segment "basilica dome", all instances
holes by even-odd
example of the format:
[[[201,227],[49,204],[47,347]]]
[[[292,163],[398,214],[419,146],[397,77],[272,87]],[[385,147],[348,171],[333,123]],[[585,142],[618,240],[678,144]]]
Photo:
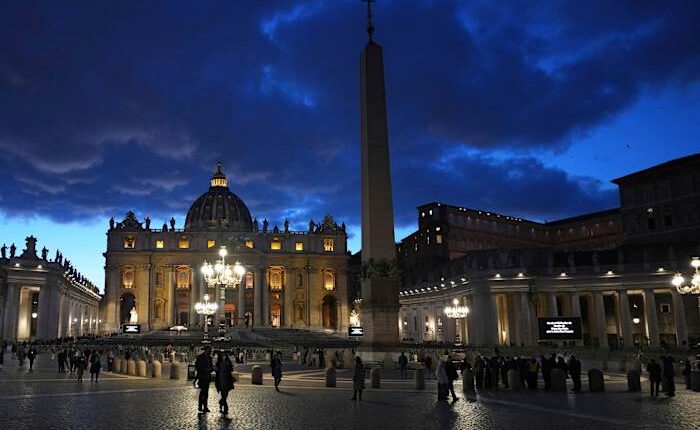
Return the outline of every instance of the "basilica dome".
[[[253,230],[250,212],[244,202],[235,194],[229,190],[227,178],[223,172],[219,162],[210,182],[211,186],[208,191],[197,198],[188,211],[185,223],[185,230],[192,231],[243,231],[248,232]]]

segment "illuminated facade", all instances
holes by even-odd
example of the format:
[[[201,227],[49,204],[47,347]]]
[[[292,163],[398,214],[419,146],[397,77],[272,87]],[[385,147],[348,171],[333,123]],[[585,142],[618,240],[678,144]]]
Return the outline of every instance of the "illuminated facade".
[[[157,229],[151,228],[150,220],[139,221],[130,211],[121,222],[110,221],[106,257],[106,281],[104,306],[102,312],[107,332],[118,331],[121,323],[128,322],[131,309],[135,308],[138,321],[144,331],[164,329],[175,325],[200,326],[203,322],[193,309],[206,293],[216,298],[216,290],[207,286],[200,271],[203,262],[215,262],[220,246],[226,246],[228,253],[227,262],[239,261],[248,270],[237,287],[227,289],[224,312],[228,326],[260,326],[335,330],[345,331],[349,318],[347,303],[347,237],[344,225],[338,225],[329,214],[319,223],[310,222],[307,231],[291,231],[286,220],[282,228],[270,226],[266,219],[261,223],[251,217],[249,210],[240,198],[230,191],[226,177],[219,166],[211,179],[210,188],[193,203],[187,214],[184,229],[175,228],[174,219]]]

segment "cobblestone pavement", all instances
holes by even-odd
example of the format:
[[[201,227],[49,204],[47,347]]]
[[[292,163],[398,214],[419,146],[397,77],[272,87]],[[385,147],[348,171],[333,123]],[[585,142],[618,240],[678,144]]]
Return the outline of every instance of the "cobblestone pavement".
[[[318,370],[302,370],[287,366],[291,371],[283,378],[282,393],[275,392],[267,374],[263,386],[251,386],[244,367],[241,380],[229,397],[230,419],[224,419],[216,410],[216,390],[210,390],[210,413],[200,416],[196,413],[197,391],[186,381],[157,380],[104,373],[99,383],[89,383],[89,373],[82,384],[66,375],[55,374],[52,363],[38,361],[36,372],[17,371],[16,362],[8,363],[0,373],[0,429],[312,429],[480,429],[558,429],[573,430],[581,428],[612,429],[700,429],[700,394],[688,392],[680,384],[676,398],[650,398],[647,393],[626,393],[626,382],[619,377],[606,380],[606,393],[536,393],[501,390],[485,391],[466,401],[458,383],[456,388],[460,399],[455,404],[437,403],[433,381],[427,381],[427,391],[414,391],[412,381],[386,381],[379,390],[366,389],[362,403],[351,401],[350,381],[340,378],[338,388],[325,388]]]

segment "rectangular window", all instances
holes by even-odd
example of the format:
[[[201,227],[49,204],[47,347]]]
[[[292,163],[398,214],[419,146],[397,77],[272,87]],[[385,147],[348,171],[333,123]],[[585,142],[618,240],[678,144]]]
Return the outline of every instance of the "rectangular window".
[[[671,311],[671,304],[667,303],[664,303],[660,304],[660,312],[663,313],[670,313]]]
[[[164,249],[164,241],[162,240],[156,240],[155,245],[156,245],[156,249]]]
[[[135,240],[134,236],[127,236],[124,238],[124,242],[123,245],[125,249],[134,249],[135,245]]]
[[[248,289],[253,289],[254,287],[254,276],[252,272],[248,272],[246,275],[245,284],[245,288]]]
[[[180,249],[188,249],[190,246],[189,240],[187,239],[180,239],[178,243],[179,250]]]
[[[295,250],[298,251],[302,251],[304,250],[304,246],[303,242],[296,242],[295,245]]]
[[[207,243],[207,248],[212,248],[216,246],[216,241],[214,240],[208,240]]]
[[[282,248],[281,242],[278,240],[273,240],[270,244],[270,249],[273,250],[281,250]]]
[[[438,244],[442,244],[443,242],[442,235],[436,235],[436,243]]]
[[[325,238],[324,241],[324,251],[329,252],[333,252],[334,250],[334,239],[330,238]]]
[[[254,248],[254,244],[252,240],[247,240],[245,243],[246,247],[250,249],[252,249]]]

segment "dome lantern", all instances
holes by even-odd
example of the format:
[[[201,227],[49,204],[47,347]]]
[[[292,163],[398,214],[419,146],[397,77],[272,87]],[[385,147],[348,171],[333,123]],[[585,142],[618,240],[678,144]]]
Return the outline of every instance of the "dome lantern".
[[[211,182],[210,180],[211,187],[228,187],[228,181],[225,175],[222,170],[220,162],[217,162],[217,168],[212,177]]]

